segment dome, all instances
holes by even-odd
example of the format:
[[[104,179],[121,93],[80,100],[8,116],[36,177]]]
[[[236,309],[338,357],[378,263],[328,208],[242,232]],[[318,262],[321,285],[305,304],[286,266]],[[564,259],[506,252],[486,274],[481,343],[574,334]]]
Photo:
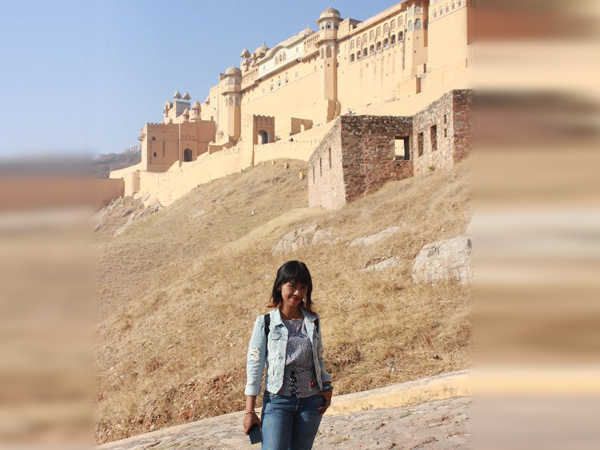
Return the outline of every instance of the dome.
[[[306,37],[314,33],[314,32],[308,25],[307,28],[300,32],[299,35],[299,36]]]
[[[171,107],[171,103],[167,101],[165,104],[164,109],[166,111],[170,109]]]
[[[179,91],[178,90],[174,93],[173,98],[176,99],[181,99],[181,95]]]
[[[193,108],[196,109],[201,107],[200,102],[199,104],[198,100],[196,100],[193,105]]]
[[[263,44],[255,50],[254,54],[259,55],[264,54],[270,49],[265,45],[264,41]]]
[[[191,98],[188,92],[185,92],[185,93],[182,98],[184,99],[182,100],[190,100]]]
[[[329,7],[329,8],[322,12],[319,18],[319,20],[327,18],[336,18],[341,19],[341,15],[339,11],[331,7]]]
[[[250,57],[250,54],[247,48],[244,48],[240,56],[240,58],[245,58]]]
[[[241,72],[241,70],[233,65],[232,66],[228,68],[225,72],[225,75],[233,75],[240,74]]]

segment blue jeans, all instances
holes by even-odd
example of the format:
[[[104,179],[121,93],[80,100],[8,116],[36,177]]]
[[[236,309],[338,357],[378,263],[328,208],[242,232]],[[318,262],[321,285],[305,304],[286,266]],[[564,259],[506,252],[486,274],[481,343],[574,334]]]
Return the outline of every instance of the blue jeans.
[[[263,404],[261,417],[263,438],[262,450],[310,450],[316,436],[322,417],[318,408],[324,406],[325,398],[319,394],[305,398],[298,398],[294,396],[286,396],[265,392],[263,399]]]

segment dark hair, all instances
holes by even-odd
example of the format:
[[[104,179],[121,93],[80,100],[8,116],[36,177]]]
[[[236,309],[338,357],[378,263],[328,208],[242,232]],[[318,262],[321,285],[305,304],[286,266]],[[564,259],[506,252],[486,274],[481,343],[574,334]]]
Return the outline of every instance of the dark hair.
[[[285,263],[278,269],[272,291],[270,307],[278,308],[283,301],[281,293],[278,289],[284,284],[291,281],[295,281],[307,285],[307,290],[306,298],[302,303],[302,307],[312,314],[316,314],[312,307],[312,301],[311,297],[313,285],[310,273],[305,263],[293,260]]]

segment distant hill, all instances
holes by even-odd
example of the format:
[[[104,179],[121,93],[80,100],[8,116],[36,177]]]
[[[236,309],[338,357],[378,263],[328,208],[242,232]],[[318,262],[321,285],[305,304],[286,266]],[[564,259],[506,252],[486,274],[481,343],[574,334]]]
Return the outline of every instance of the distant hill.
[[[125,168],[138,163],[141,161],[141,153],[139,147],[134,147],[121,153],[102,154],[93,159],[91,163],[91,176],[93,177],[108,178],[111,171]]]

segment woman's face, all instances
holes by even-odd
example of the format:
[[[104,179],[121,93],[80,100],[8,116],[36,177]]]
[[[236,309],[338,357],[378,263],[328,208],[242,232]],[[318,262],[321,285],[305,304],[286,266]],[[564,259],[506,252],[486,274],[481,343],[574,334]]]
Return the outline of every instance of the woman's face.
[[[297,282],[293,279],[292,281],[282,284],[278,290],[280,290],[282,297],[282,306],[286,306],[288,308],[298,308],[298,307],[306,297],[308,286],[302,283]]]

